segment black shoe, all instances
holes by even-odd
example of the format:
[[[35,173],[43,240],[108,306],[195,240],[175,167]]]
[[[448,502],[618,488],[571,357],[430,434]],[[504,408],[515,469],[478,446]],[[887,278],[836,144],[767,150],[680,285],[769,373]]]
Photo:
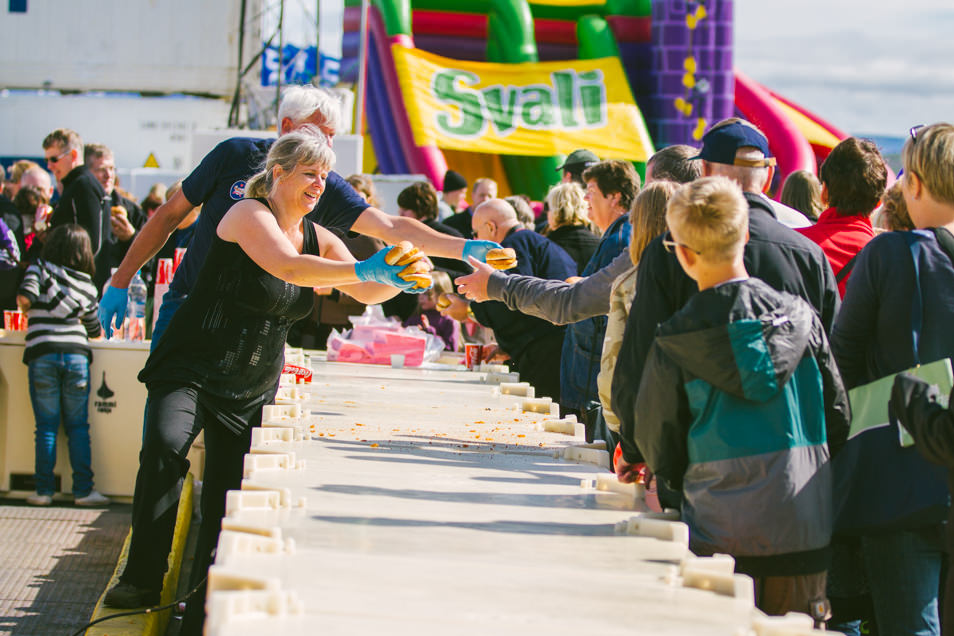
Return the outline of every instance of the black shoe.
[[[104,604],[109,607],[120,609],[131,609],[143,607],[151,607],[157,605],[160,599],[160,592],[138,587],[132,584],[121,581],[106,593],[104,600]]]

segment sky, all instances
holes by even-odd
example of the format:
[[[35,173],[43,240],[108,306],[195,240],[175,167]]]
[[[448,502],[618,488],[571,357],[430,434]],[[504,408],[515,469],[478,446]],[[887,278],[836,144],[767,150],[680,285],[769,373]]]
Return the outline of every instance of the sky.
[[[810,110],[850,134],[902,137],[912,125],[954,120],[954,3],[949,0],[802,0],[795,2],[776,0],[735,0],[735,67],[776,92]]]

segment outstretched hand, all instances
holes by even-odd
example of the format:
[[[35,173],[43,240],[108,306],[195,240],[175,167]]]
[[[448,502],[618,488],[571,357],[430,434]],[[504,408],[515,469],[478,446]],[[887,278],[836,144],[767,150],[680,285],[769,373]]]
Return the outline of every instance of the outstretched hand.
[[[490,300],[487,290],[490,276],[495,270],[489,265],[472,257],[468,259],[469,264],[474,268],[474,272],[464,276],[458,277],[455,281],[459,293],[471,300],[478,302]]]
[[[472,257],[481,262],[486,262],[487,254],[491,249],[502,249],[501,245],[493,241],[483,240],[467,240],[462,250],[461,259],[468,263]]]

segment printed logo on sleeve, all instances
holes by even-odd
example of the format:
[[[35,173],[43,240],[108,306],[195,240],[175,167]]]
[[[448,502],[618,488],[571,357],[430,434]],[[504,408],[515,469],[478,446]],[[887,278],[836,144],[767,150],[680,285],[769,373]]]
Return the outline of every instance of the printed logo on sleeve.
[[[244,196],[246,185],[246,180],[239,180],[232,184],[230,191],[230,197],[234,200],[241,200]]]

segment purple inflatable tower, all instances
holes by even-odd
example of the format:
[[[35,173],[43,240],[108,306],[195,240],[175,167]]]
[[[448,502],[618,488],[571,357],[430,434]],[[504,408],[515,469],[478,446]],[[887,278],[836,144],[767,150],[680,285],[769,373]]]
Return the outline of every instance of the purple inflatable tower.
[[[673,144],[698,145],[703,133],[711,124],[734,115],[734,81],[732,59],[732,0],[652,0],[652,106],[648,120],[649,131],[657,148]]]

